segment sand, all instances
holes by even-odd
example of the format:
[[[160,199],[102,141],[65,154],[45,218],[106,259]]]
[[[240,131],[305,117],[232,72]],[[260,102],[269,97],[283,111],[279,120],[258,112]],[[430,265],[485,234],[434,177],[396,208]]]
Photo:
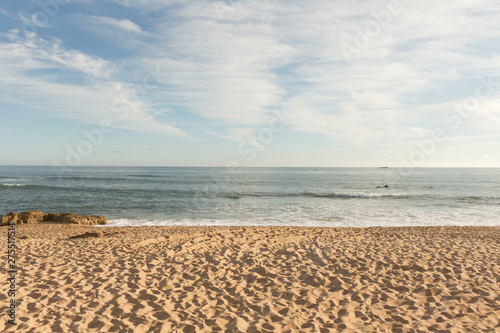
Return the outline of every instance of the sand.
[[[51,224],[17,225],[17,235],[28,239],[18,239],[17,310],[17,332],[342,332],[500,332],[500,227],[342,228],[234,227],[176,227],[104,228]],[[7,283],[3,282],[0,298],[0,331],[11,332],[15,331],[7,322]],[[101,237],[73,239],[69,237],[93,231],[100,232]],[[2,227],[1,246],[6,249],[7,227]],[[1,281],[6,281],[6,272],[2,270]]]

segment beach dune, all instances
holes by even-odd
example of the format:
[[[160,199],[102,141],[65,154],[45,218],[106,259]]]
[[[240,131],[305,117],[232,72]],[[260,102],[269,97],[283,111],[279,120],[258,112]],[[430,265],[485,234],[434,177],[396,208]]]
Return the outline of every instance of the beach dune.
[[[441,332],[500,332],[500,227],[329,228],[263,227],[137,227],[113,228],[47,223],[17,225],[16,327],[8,324],[6,315],[0,323],[0,332],[172,332],[374,332],[432,331]],[[0,311],[7,315],[9,298],[6,291],[0,294]],[[3,250],[7,245],[7,227],[1,227]],[[2,271],[1,281],[6,281],[6,274]]]

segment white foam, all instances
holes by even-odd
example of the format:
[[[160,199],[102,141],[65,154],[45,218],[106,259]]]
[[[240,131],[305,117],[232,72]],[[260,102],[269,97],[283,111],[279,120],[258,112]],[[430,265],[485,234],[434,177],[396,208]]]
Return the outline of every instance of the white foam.
[[[317,219],[300,217],[292,215],[271,218],[262,217],[245,219],[208,219],[204,218],[160,219],[136,219],[130,218],[110,219],[107,225],[99,227],[125,227],[132,226],[136,227],[145,226],[279,226],[302,227],[393,227],[416,226],[498,226],[498,221],[488,214],[483,213],[482,216],[470,214],[463,215],[457,212],[450,211],[446,214],[424,214],[421,212],[403,212],[399,211],[390,215],[382,214],[378,216],[370,216],[361,212],[350,216]]]

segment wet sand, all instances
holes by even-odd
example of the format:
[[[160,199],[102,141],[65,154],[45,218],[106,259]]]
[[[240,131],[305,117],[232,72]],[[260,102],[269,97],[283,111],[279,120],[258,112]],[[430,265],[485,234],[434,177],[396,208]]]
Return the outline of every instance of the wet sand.
[[[40,223],[15,226],[18,238],[17,307],[17,330],[24,332],[336,332],[404,332],[413,331],[468,332],[500,332],[500,227],[340,228],[244,227],[174,227],[108,228]],[[15,332],[7,322],[7,306],[10,299],[7,295],[6,271],[2,270],[1,279],[3,287],[0,296],[0,331]],[[90,231],[100,233],[101,237],[68,239]],[[7,227],[1,227],[1,247],[7,249]],[[2,249],[5,267],[7,263],[6,251]]]

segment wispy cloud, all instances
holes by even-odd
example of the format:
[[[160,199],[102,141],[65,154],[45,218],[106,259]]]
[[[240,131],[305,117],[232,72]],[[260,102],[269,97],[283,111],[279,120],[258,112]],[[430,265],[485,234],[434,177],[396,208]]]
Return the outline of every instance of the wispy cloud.
[[[0,8],[0,14],[1,14],[6,17],[9,18],[13,18],[16,16],[3,9],[4,8]]]
[[[156,26],[156,40],[140,52],[141,66],[160,67],[166,84],[162,92],[172,106],[180,106],[200,116],[239,126],[247,124],[253,126],[265,123],[270,110],[286,103],[298,115],[292,126],[299,131],[320,133],[357,140],[379,136],[406,137],[418,136],[415,125],[408,123],[409,119],[420,121],[413,104],[430,104],[426,97],[430,89],[472,75],[478,77],[493,68],[493,58],[472,45],[484,48],[490,47],[492,39],[498,37],[500,27],[494,16],[477,10],[478,4],[462,3],[448,4],[442,1],[412,3],[402,2],[400,13],[391,15],[390,21],[372,41],[348,64],[340,48],[341,42],[350,40],[382,11],[387,11],[387,1],[374,1],[369,4],[349,1],[315,1],[309,4],[260,1],[224,2],[231,9],[220,16],[222,7],[206,1],[189,1],[172,8],[173,1],[155,1],[153,6],[156,10],[167,9],[170,17],[177,18],[176,23],[157,21]],[[483,0],[481,6],[498,9],[499,4]],[[136,2],[118,1],[123,6],[141,7]],[[431,6],[432,16],[425,14]]]
[[[57,39],[46,40],[34,35],[29,38],[21,39],[15,31],[10,35],[13,40],[5,43],[0,43],[0,61],[5,65],[0,68],[0,86],[9,98],[2,100],[7,103],[14,98],[27,107],[49,115],[77,119],[87,123],[97,124],[103,119],[111,119],[115,127],[133,130],[153,132],[174,135],[186,136],[185,132],[155,118],[155,112],[146,101],[133,98],[136,94],[135,87],[131,84],[113,80],[113,64],[97,57],[89,56],[78,51],[65,49]],[[68,83],[57,74],[68,70],[85,74],[86,80]],[[57,72],[46,75],[41,75],[40,70],[57,70]]]
[[[90,19],[96,23],[98,23],[111,26],[111,27],[120,29],[136,33],[143,33],[141,27],[127,19],[117,19],[110,17],[103,17],[91,16]]]
[[[132,116],[122,128],[145,129],[182,135],[188,129],[175,129],[169,117],[198,123],[198,132],[239,142],[268,122],[274,111],[286,107],[293,116],[288,128],[292,133],[309,134],[349,147],[364,147],[367,142],[380,147],[396,141],[406,148],[415,140],[425,138],[435,128],[449,125],[442,119],[445,111],[473,94],[477,84],[483,78],[492,75],[500,82],[500,47],[497,41],[500,36],[499,3],[493,0],[463,1],[450,2],[445,0],[400,1],[397,10],[391,10],[394,1],[317,0],[308,2],[277,0],[273,1],[255,0],[224,1],[200,0],[113,0],[113,10],[96,15],[97,11],[67,14],[78,19],[80,33],[97,34],[112,47],[99,50],[100,57],[82,51],[66,49],[61,41],[49,38],[0,45],[0,56],[8,68],[3,68],[5,87],[28,85],[41,100],[51,95],[50,89],[60,89],[82,101],[82,109],[71,114],[98,116],[90,108],[108,115],[104,107],[124,98],[132,107]],[[480,104],[461,131],[490,133],[498,129],[500,97],[499,86],[481,98]],[[33,72],[46,68],[83,73],[86,80],[68,84]],[[153,71],[158,84],[144,98],[134,99],[134,87],[143,86],[145,74]],[[342,46],[347,44],[355,48],[348,60]],[[66,107],[63,97],[51,96]],[[103,6],[101,2],[94,1],[94,6]],[[117,4],[126,8],[115,11]],[[12,91],[14,97],[19,98],[20,93]]]
[[[11,31],[10,36],[14,42],[10,44],[5,44],[4,50],[10,50],[16,53],[20,60],[26,60],[32,64],[28,69],[55,68],[60,67],[66,69],[79,71],[89,77],[96,78],[109,78],[111,70],[109,62],[99,58],[86,55],[78,51],[64,49],[61,45],[61,41],[57,39],[45,40],[35,35],[31,36],[33,38],[19,38],[19,31]],[[8,52],[4,52],[5,56],[9,56]]]

